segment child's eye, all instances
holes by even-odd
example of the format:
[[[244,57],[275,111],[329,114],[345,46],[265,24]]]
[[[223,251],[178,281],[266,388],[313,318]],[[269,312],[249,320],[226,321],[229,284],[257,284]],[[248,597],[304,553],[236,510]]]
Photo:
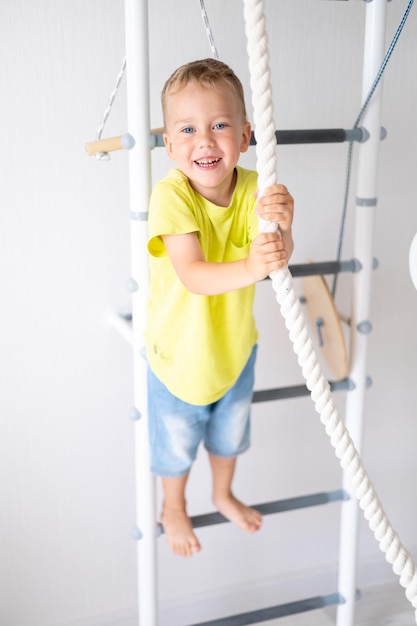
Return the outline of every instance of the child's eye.
[[[226,124],[224,123],[218,123],[214,125],[214,129],[224,129],[226,126]]]
[[[189,134],[195,131],[194,130],[192,127],[186,127],[182,129],[181,128],[181,132],[185,134]]]

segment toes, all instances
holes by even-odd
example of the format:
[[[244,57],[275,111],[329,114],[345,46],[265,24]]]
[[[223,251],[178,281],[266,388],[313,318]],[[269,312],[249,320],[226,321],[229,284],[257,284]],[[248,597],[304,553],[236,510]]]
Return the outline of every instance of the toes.
[[[242,505],[240,512],[241,512],[242,520],[246,526],[251,527],[257,527],[261,524],[262,520],[262,515],[255,509]]]
[[[192,548],[193,552],[197,552],[196,553],[201,551],[201,547],[199,543],[196,541],[192,544]]]
[[[196,539],[191,539],[190,541],[186,540],[182,541],[176,541],[172,542],[168,541],[172,550],[175,555],[185,557],[187,558],[193,556],[194,553],[201,551],[201,547],[199,543]]]

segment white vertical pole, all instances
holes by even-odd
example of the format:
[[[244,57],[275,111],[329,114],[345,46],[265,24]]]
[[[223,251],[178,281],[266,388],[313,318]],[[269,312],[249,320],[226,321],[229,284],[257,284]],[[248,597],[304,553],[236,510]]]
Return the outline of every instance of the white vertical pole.
[[[125,0],[125,23],[128,127],[135,140],[135,146],[129,153],[129,197],[131,221],[131,270],[130,289],[132,293],[134,395],[134,408],[133,412],[135,433],[136,507],[136,520],[139,539],[137,543],[137,560],[139,620],[140,626],[157,626],[156,544],[155,501],[155,482],[150,472],[148,433],[146,366],[143,335],[145,324],[148,285],[147,242],[147,215],[151,184],[149,76],[148,18],[148,0]]]
[[[361,444],[367,373],[367,355],[368,335],[371,329],[370,316],[371,283],[373,268],[373,237],[375,208],[377,201],[377,175],[381,122],[381,87],[379,84],[366,110],[361,125],[367,129],[370,134],[369,140],[358,146],[358,170],[354,248],[354,256],[361,264],[361,270],[353,276],[351,328],[351,366],[350,377],[356,387],[348,393],[346,404],[346,426],[359,453],[361,449]],[[339,578],[338,589],[346,604],[338,605],[337,626],[354,626],[358,541],[358,506],[356,498],[352,492],[350,500],[342,505],[339,557]],[[387,0],[372,0],[366,4],[366,17],[364,51],[362,90],[362,102],[365,101],[383,60],[384,55]],[[344,489],[350,492],[350,482],[344,478]]]

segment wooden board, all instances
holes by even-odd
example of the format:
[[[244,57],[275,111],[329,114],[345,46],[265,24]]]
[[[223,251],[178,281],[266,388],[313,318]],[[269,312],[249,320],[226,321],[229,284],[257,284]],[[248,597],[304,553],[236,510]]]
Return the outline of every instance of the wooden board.
[[[340,317],[336,309],[333,298],[326,281],[323,276],[308,276],[303,278],[303,287],[306,304],[312,328],[324,359],[331,373],[338,380],[347,377],[348,371],[348,361],[345,343]]]

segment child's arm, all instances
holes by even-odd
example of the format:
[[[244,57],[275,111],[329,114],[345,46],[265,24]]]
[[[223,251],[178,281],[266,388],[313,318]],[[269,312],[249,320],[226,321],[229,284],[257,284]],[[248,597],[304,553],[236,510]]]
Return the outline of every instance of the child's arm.
[[[251,243],[248,257],[239,261],[220,263],[206,262],[196,233],[191,233],[180,235],[166,235],[162,236],[168,255],[179,278],[187,289],[191,292],[200,295],[217,295],[248,286],[268,276],[271,272],[287,265],[293,246],[291,231],[293,211],[293,199],[284,186],[280,185],[273,185],[258,200],[258,214],[265,220],[279,222],[280,233],[261,233]]]
[[[248,286],[264,278],[274,270],[285,265],[287,261],[287,256],[282,239],[275,233],[265,233],[257,236],[251,245],[248,258],[237,261],[220,263],[206,262],[196,232],[182,235],[167,235],[163,236],[168,255],[179,278],[184,285],[190,292],[200,295],[218,295],[230,291]]]

